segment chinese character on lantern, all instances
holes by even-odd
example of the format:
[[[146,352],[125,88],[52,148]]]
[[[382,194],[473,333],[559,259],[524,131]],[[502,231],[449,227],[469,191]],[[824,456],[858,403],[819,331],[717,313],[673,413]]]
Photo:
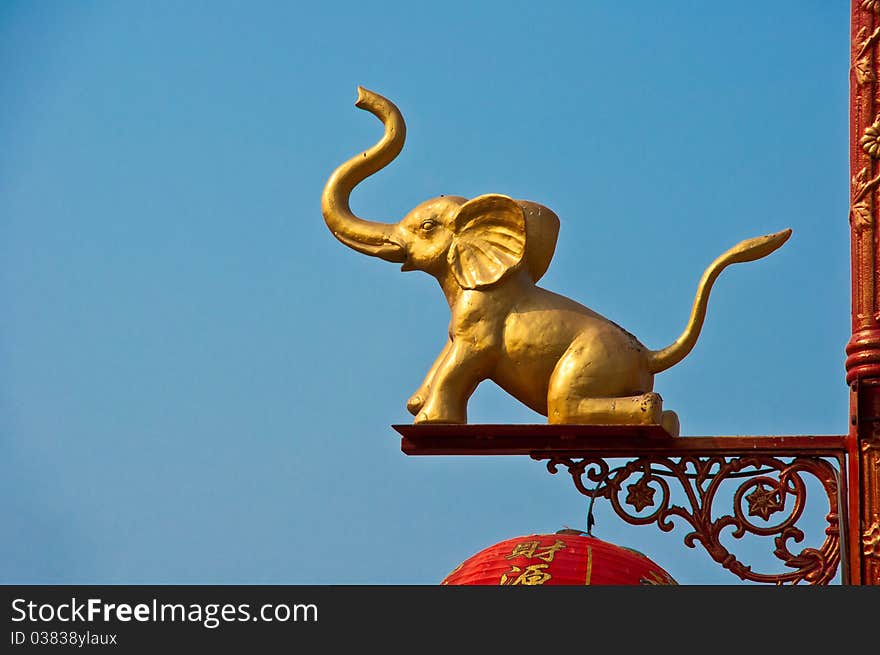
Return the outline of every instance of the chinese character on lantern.
[[[540,546],[540,541],[530,541],[517,543],[509,556],[508,554],[507,559],[513,559],[517,557],[535,558],[540,559],[546,562],[552,562],[556,552],[567,547],[562,540],[557,540],[551,545]]]
[[[506,586],[517,585],[542,585],[553,577],[545,570],[550,565],[546,564],[537,564],[528,566],[524,570],[516,566],[512,566],[511,570],[501,576],[500,585]]]

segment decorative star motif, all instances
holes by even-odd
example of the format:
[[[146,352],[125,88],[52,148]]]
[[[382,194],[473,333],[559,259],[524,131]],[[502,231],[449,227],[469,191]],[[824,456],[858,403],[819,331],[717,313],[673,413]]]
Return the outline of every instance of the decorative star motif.
[[[763,483],[758,483],[754,491],[746,497],[749,505],[748,515],[753,516],[758,516],[767,521],[772,514],[782,510],[783,506],[778,491],[765,487]]]
[[[642,477],[638,482],[627,486],[628,492],[625,503],[633,506],[638,513],[647,507],[655,505],[653,498],[655,490],[648,485],[646,477]]]

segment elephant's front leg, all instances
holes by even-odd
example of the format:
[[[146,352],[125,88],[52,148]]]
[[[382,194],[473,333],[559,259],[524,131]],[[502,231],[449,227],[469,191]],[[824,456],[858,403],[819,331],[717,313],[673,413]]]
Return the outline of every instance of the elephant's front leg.
[[[416,415],[414,423],[467,423],[467,402],[479,383],[490,376],[497,358],[497,351],[488,340],[483,341],[457,338],[450,343],[445,351],[445,356],[437,365],[427,393],[427,397]]]
[[[451,350],[452,342],[450,338],[446,343],[426,375],[421,385],[407,402],[407,409],[413,416],[417,416],[428,398],[434,377]]]

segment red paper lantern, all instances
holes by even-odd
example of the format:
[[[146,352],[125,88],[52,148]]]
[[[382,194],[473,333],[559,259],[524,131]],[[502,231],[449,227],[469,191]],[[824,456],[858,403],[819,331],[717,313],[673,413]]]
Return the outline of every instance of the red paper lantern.
[[[479,552],[466,560],[450,573],[441,583],[445,585],[677,585],[669,574],[646,556],[634,550],[610,544],[575,530],[563,530],[553,534],[533,534],[503,541]]]

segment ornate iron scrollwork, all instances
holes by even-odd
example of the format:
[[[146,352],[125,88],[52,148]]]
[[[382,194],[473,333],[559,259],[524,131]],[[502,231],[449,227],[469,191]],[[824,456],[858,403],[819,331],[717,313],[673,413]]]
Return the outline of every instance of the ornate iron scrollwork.
[[[547,469],[554,474],[561,465],[569,471],[579,492],[595,501],[599,498],[607,499],[616,514],[626,522],[635,525],[656,524],[661,531],[670,532],[675,526],[672,519],[679,516],[693,529],[684,536],[684,544],[693,549],[699,542],[714,560],[743,580],[780,584],[826,584],[834,577],[840,561],[839,469],[826,459],[818,457],[796,457],[784,459],[766,455],[697,457],[693,456],[672,457],[652,456],[635,458],[620,466],[612,467],[602,456],[577,458],[533,452],[534,460],[547,460]],[[736,540],[749,534],[759,537],[774,537],[774,554],[790,571],[779,573],[759,573],[743,563],[722,544],[721,537],[726,530]],[[807,497],[806,475],[815,477],[821,484],[827,497],[829,510],[826,516],[825,541],[817,548],[805,547],[795,554],[789,544],[804,541],[804,531],[797,525],[803,514]],[[721,483],[741,480],[734,491],[732,511],[713,519],[713,506]],[[685,505],[674,504],[669,480],[677,480],[686,498]]]

